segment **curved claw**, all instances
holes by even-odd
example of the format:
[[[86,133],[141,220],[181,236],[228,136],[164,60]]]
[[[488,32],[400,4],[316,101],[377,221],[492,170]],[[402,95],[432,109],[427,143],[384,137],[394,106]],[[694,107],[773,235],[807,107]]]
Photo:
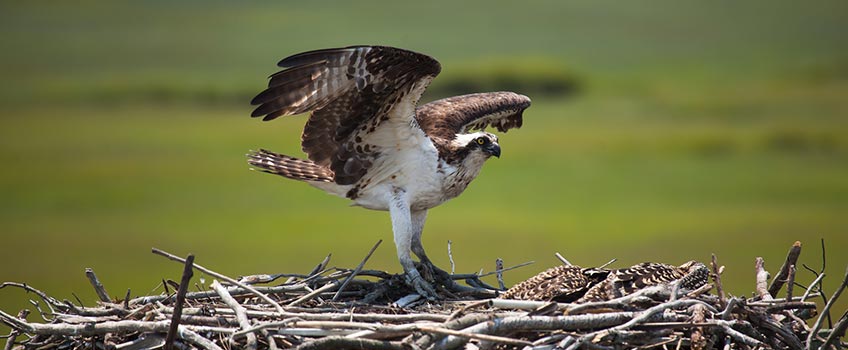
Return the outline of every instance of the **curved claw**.
[[[423,279],[419,272],[414,269],[410,269],[412,270],[407,271],[405,276],[405,280],[408,285],[412,287],[421,295],[426,298],[430,300],[438,300],[439,297],[434,288],[430,283]]]

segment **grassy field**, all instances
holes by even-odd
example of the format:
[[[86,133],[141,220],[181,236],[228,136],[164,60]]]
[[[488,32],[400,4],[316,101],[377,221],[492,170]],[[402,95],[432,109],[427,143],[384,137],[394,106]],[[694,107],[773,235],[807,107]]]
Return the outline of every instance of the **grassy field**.
[[[498,256],[511,265],[534,259],[537,263],[505,275],[513,283],[559,262],[552,255],[559,251],[576,264],[597,265],[618,257],[617,267],[650,260],[677,264],[692,259],[707,261],[713,252],[727,268],[726,285],[733,294],[746,295],[753,289],[753,258],[763,255],[768,269],[775,273],[791,243],[799,239],[806,245],[801,260],[817,270],[821,265],[820,238],[827,244],[828,289],[832,292],[848,262],[848,48],[841,42],[848,28],[845,2],[835,1],[797,8],[783,2],[701,4],[666,1],[647,7],[633,3],[513,3],[469,2],[453,5],[425,2],[412,7],[380,1],[363,8],[351,4],[179,3],[0,4],[0,66],[5,84],[0,85],[0,227],[3,241],[0,280],[25,282],[63,298],[95,300],[82,271],[93,267],[113,295],[149,293],[164,278],[177,279],[182,268],[148,252],[154,246],[181,255],[195,253],[198,263],[230,275],[308,271],[329,252],[337,266],[354,267],[378,238],[386,240],[368,266],[398,272],[387,214],[348,207],[346,202],[301,184],[248,170],[243,153],[260,147],[296,155],[303,116],[266,123],[249,119],[248,97],[261,89],[278,58],[301,50],[361,43],[397,45],[430,53],[442,61],[446,80],[481,61],[516,61],[516,72],[535,72],[541,62],[578,79],[581,92],[568,98],[535,97],[523,129],[501,136],[504,157],[492,161],[463,196],[430,212],[424,242],[436,263],[447,267],[446,244],[451,239],[458,271],[491,270]],[[0,309],[15,313],[31,295],[0,289]],[[812,280],[806,271],[799,280]]]

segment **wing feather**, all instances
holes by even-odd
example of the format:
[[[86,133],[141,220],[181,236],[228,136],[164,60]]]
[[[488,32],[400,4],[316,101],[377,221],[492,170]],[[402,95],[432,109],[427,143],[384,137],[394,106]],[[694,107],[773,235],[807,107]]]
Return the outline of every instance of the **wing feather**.
[[[381,122],[390,118],[408,118],[412,121],[413,115],[391,114],[391,110],[401,104],[410,104],[406,108],[411,111],[431,79],[440,72],[440,64],[434,59],[425,55],[396,48],[377,46],[353,46],[349,47],[318,50],[296,54],[283,59],[278,64],[283,70],[271,75],[268,88],[256,96],[251,103],[258,106],[250,115],[268,120],[283,116],[312,112],[302,134],[302,148],[312,162],[318,165],[330,168],[334,173],[334,180],[340,184],[352,184],[363,176],[373,155],[364,150],[360,151],[353,142],[359,132],[373,132]]]
[[[444,140],[452,140],[459,134],[474,130],[483,130],[491,125],[503,133],[512,128],[521,128],[523,121],[523,111],[530,106],[531,100],[526,96],[511,92],[491,92],[457,96],[430,102],[418,108],[416,112],[416,118],[418,123],[428,136]]]

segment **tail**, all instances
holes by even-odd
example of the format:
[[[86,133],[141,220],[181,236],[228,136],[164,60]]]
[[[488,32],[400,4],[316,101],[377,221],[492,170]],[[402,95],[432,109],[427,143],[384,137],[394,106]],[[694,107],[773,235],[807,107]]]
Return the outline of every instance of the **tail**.
[[[248,155],[248,163],[260,171],[280,175],[290,179],[321,182],[333,182],[333,174],[331,170],[320,166],[309,160],[304,160],[260,149],[259,151],[252,151]]]

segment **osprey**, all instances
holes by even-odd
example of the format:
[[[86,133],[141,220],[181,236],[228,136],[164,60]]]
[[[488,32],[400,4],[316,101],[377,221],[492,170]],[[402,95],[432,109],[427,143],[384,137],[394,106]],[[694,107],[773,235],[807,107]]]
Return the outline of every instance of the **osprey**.
[[[257,106],[251,117],[262,117],[266,121],[282,116],[311,112],[300,138],[307,160],[263,150],[249,153],[248,164],[262,171],[305,182],[324,191],[353,201],[354,205],[390,213],[395,244],[406,282],[420,294],[431,299],[438,297],[433,286],[423,278],[421,272],[431,280],[435,271],[445,277],[444,271],[437,269],[427,257],[420,241],[427,210],[461,194],[479,173],[484,162],[492,156],[500,157],[501,149],[496,136],[484,131],[490,125],[503,132],[522,126],[522,112],[531,105],[528,97],[510,92],[479,93],[452,97],[417,106],[418,100],[431,81],[441,70],[439,62],[427,55],[396,48],[380,46],[354,46],[304,52],[285,58],[277,64],[284,69],[270,76],[269,86],[250,102]],[[417,270],[410,251],[419,258],[422,271]]]

